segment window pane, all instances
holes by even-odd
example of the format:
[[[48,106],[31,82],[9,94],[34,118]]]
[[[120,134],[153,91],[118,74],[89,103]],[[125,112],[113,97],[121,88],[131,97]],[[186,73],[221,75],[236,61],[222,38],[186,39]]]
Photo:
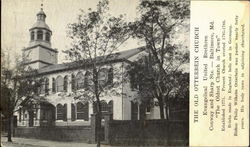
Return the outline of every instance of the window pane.
[[[63,120],[63,106],[60,104],[58,104],[56,108],[57,110],[57,120]]]
[[[101,111],[104,112],[108,112],[109,110],[108,104],[104,101],[101,101]]]
[[[58,76],[56,80],[56,84],[57,92],[62,92],[63,90],[63,80],[62,76]]]
[[[107,85],[108,79],[108,70],[106,69],[101,69],[98,74],[98,79],[99,85],[104,86],[106,83]]]
[[[86,121],[90,120],[89,119],[89,115],[88,117],[89,113],[88,111],[89,111],[88,103],[83,104],[80,102],[78,102],[77,105],[77,119],[82,119]]]
[[[79,72],[76,76],[76,89],[80,89],[84,88],[84,77],[82,73],[83,72]]]
[[[38,40],[42,40],[43,38],[43,31],[37,31],[37,38]]]
[[[45,93],[45,83],[44,79],[41,79],[40,82],[41,86],[40,89],[40,93],[43,94]]]
[[[50,35],[47,31],[45,39],[46,41],[50,41]]]
[[[91,85],[91,73],[87,71],[84,78],[84,84],[85,88],[89,88]]]

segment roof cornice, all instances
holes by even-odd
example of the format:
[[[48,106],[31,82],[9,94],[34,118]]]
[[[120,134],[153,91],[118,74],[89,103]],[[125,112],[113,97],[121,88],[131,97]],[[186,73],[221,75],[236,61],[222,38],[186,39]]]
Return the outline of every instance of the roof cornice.
[[[31,46],[23,49],[23,51],[29,50],[39,46],[51,51],[56,52],[54,53],[58,53],[58,51],[54,49],[50,48],[40,44],[36,44],[38,45]]]

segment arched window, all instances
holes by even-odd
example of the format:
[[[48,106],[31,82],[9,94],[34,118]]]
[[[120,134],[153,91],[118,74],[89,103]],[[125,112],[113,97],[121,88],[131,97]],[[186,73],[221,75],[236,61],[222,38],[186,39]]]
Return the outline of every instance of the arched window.
[[[100,101],[101,107],[102,118],[104,118],[104,116],[108,114],[112,114],[113,112],[113,101],[111,100],[108,104],[105,100],[101,100],[103,101]],[[97,112],[96,108],[97,110],[97,104],[95,101],[93,104],[93,113],[96,113]]]
[[[49,79],[47,78],[45,78],[45,94],[48,94],[49,92]]]
[[[101,111],[104,112],[109,112],[109,107],[106,101],[102,100],[101,103]]]
[[[34,31],[32,31],[31,34],[31,40],[34,40]]]
[[[85,88],[89,88],[91,85],[91,74],[88,70],[85,74],[84,81],[84,86]]]
[[[38,30],[37,33],[37,40],[43,40],[43,31],[42,30]]]
[[[63,89],[66,93],[67,92],[68,86],[68,76],[65,76],[64,78]]]
[[[57,114],[56,117],[57,115],[57,120],[63,120],[63,114],[64,110],[62,105],[61,104],[57,104],[56,109]]]
[[[90,120],[89,119],[89,115],[88,117],[89,113],[89,111],[88,113],[89,109],[88,102],[84,104],[80,102],[78,102],[77,105],[77,119],[82,119],[86,121]]]
[[[49,42],[50,40],[50,33],[48,32],[46,32],[45,40]]]
[[[56,92],[56,82],[55,78],[52,78],[52,92]]]
[[[58,92],[62,92],[63,90],[63,80],[62,76],[58,76],[56,79],[56,91]]]
[[[73,92],[75,89],[75,75],[73,73],[71,76],[71,88]]]
[[[67,104],[61,105],[63,104],[57,104],[56,109],[57,114],[56,117],[57,115],[57,120],[60,120],[67,121]]]
[[[78,74],[76,76],[76,88],[77,90],[80,89],[84,88],[84,77],[82,73],[83,72],[78,72]]]
[[[75,104],[71,104],[71,120],[74,121],[76,120],[76,113]]]
[[[98,74],[98,81],[99,85],[103,86],[107,84],[108,78],[108,69],[104,69],[104,68],[100,70]]]

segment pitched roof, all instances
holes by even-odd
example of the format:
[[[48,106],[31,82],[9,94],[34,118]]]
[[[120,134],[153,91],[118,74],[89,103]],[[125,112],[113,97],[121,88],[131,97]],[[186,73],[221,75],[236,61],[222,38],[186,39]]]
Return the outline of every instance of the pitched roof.
[[[25,97],[21,103],[19,104],[22,106],[28,106],[33,103],[34,105],[34,103],[39,104],[37,103],[51,104],[45,97],[37,96],[33,95],[35,96],[29,97]]]
[[[73,69],[75,68],[79,68],[80,66],[84,66],[84,65],[88,66],[90,64],[89,60],[85,60],[83,61],[78,61],[67,63],[57,64],[51,65],[38,69],[38,74],[47,74],[52,72],[56,72]],[[96,59],[98,63],[116,62],[119,62],[124,61],[133,56],[141,52],[145,49],[144,47],[140,47],[138,48],[132,49],[115,53],[110,55],[111,56],[106,59],[104,58],[108,56],[100,56]]]

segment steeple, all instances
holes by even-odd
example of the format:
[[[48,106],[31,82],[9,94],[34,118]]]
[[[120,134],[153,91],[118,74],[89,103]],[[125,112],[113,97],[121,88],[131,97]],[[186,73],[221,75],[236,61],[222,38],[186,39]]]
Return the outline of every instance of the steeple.
[[[41,21],[45,22],[46,15],[43,10],[42,8],[37,14],[37,21]]]
[[[38,44],[42,44],[47,47],[51,47],[51,38],[52,32],[49,27],[45,22],[46,16],[45,12],[43,10],[43,4],[41,4],[41,9],[37,14],[37,19],[35,23],[31,28],[29,31],[30,31],[30,42],[29,46],[33,46]]]
[[[25,63],[35,69],[38,69],[42,67],[47,66],[54,64],[57,64],[57,55],[58,51],[57,50],[52,48],[51,45],[51,40],[52,32],[49,27],[45,22],[46,16],[45,12],[43,10],[43,4],[42,2],[40,11],[36,14],[37,18],[35,23],[33,25],[29,30],[30,38],[29,45],[27,48],[23,49],[24,55],[27,56],[27,63]]]
[[[37,21],[41,21],[45,22],[46,15],[43,10],[43,3],[41,3],[41,9],[37,14]]]

